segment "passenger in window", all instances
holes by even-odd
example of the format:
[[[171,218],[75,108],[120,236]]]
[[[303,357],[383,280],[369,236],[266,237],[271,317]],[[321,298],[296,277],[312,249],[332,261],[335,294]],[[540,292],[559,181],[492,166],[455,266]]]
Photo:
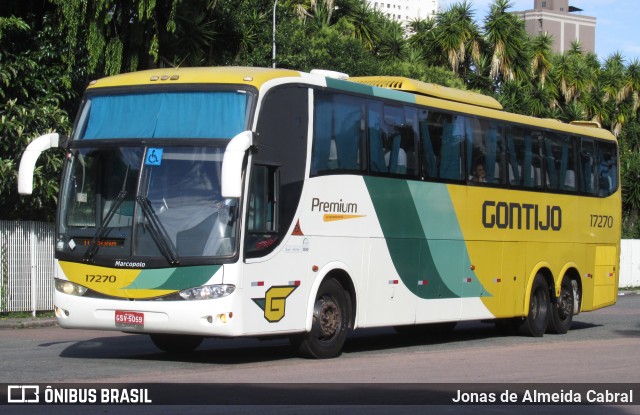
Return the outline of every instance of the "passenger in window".
[[[474,166],[473,170],[472,175],[470,178],[471,181],[476,182],[486,182],[486,172],[484,164],[480,162],[477,162]]]

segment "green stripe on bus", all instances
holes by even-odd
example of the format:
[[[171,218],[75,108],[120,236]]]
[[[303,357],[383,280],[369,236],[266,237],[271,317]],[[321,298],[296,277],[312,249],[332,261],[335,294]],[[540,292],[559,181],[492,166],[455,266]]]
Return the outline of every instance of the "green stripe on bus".
[[[364,180],[373,203],[391,258],[400,278],[409,290],[421,298],[429,299],[444,298],[477,297],[489,295],[470,268],[470,263],[462,235],[446,185],[441,184],[401,181],[385,178],[365,177]]]
[[[353,82],[349,82],[332,78],[327,78],[326,81],[328,87],[354,93],[361,94],[383,98],[410,103],[416,103],[415,95],[404,92],[391,89],[369,86],[371,85],[361,84]]]
[[[145,289],[168,290],[180,290],[188,288],[200,286],[207,282],[221,267],[221,265],[206,265],[204,266],[198,266],[162,269],[156,269],[142,270],[140,274],[126,289]]]
[[[344,91],[373,96],[373,87],[367,85],[350,82],[332,78],[326,78],[327,87],[337,89]]]

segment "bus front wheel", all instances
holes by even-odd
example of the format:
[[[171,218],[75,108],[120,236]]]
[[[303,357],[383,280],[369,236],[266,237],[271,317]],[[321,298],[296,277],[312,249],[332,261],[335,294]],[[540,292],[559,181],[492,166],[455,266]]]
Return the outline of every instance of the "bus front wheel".
[[[545,279],[541,274],[537,274],[534,279],[531,291],[528,315],[519,323],[519,329],[522,334],[534,337],[539,337],[543,336],[549,324],[550,312],[549,288]]]
[[[304,357],[320,359],[335,357],[339,355],[346,340],[349,329],[350,315],[348,295],[340,283],[334,279],[328,279],[321,284],[314,303],[312,326],[310,332],[304,334],[294,343],[298,348],[299,353]]]

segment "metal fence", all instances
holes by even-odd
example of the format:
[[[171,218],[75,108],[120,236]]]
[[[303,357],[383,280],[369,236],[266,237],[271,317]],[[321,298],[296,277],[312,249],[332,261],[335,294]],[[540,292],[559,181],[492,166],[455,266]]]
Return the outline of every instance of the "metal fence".
[[[0,221],[0,312],[31,311],[34,315],[37,310],[53,310],[54,282],[53,278],[54,268],[54,240],[55,234],[54,225],[50,223],[27,221]]]
[[[620,270],[619,287],[640,287],[640,240],[621,240]]]
[[[30,311],[53,310],[54,279],[54,247],[55,233],[54,224],[50,223],[26,221],[0,221],[0,312]],[[640,240],[622,240],[621,247],[620,276],[619,287],[640,287]]]

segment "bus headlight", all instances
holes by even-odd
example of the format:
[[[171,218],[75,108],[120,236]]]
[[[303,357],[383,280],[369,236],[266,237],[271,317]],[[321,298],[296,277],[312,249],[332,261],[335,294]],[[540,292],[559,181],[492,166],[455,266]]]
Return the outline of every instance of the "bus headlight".
[[[65,294],[80,296],[84,295],[88,288],[85,287],[67,280],[55,279],[55,286],[56,290]]]
[[[200,300],[221,298],[229,295],[235,291],[235,285],[223,284],[218,284],[212,285],[190,288],[185,290],[180,291],[179,294],[183,299],[188,300]]]

